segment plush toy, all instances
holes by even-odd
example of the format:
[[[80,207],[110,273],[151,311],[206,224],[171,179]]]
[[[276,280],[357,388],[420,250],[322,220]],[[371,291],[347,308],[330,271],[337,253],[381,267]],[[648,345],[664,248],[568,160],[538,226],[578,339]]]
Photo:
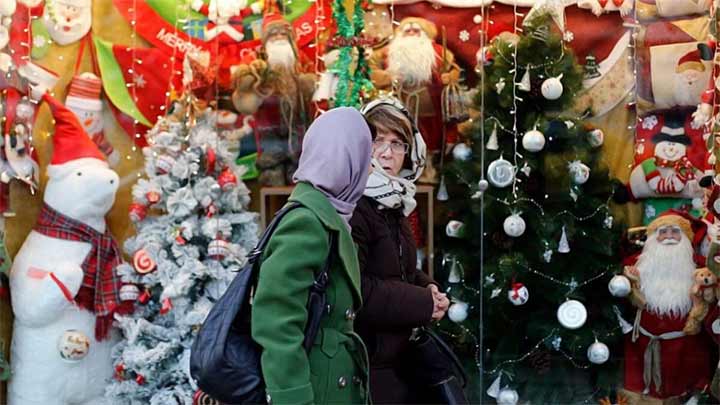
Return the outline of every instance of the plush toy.
[[[708,268],[700,268],[695,270],[694,275],[694,284],[691,290],[693,306],[688,316],[688,319],[683,330],[687,335],[694,335],[699,333],[701,329],[702,323],[709,310],[709,305],[717,300],[718,294],[718,279],[716,275],[711,272]]]
[[[109,168],[104,156],[86,134],[72,112],[46,94],[43,99],[49,103],[56,122],[52,139],[54,148],[44,195],[44,205],[34,229],[28,236],[17,255],[10,274],[11,296],[15,316],[11,349],[12,377],[7,391],[10,405],[89,404],[103,404],[104,386],[113,374],[111,350],[118,340],[117,332],[112,329],[113,314],[132,311],[132,302],[120,300],[121,282],[114,269],[121,262],[121,255],[107,228],[105,216],[112,207],[119,184],[118,175]]]

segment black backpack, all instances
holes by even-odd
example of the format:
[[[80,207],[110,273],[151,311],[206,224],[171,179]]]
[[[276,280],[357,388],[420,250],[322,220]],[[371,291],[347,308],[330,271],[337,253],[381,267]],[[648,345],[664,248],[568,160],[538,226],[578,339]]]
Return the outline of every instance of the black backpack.
[[[259,260],[273,232],[284,215],[302,205],[298,203],[291,203],[279,210],[262,235],[256,247],[248,255],[246,264],[238,273],[224,294],[214,305],[203,324],[191,348],[190,372],[200,389],[211,397],[227,404],[265,404],[267,401],[260,360],[262,349],[251,337],[251,297],[257,283],[260,266]],[[308,298],[308,317],[303,345],[306,352],[310,351],[318,331],[321,319],[326,310],[326,290],[329,280],[328,272],[330,268],[333,254],[336,249],[336,232],[330,232],[330,251],[324,267],[316,276]]]

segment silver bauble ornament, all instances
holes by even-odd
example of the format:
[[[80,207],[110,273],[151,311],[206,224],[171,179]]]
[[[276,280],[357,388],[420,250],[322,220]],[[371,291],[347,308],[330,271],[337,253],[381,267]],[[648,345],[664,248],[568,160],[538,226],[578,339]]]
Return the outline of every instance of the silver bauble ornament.
[[[557,77],[548,78],[542,83],[541,88],[541,92],[544,98],[548,100],[556,100],[562,96],[563,92],[563,86],[561,80],[563,75],[562,74]]]
[[[506,387],[500,391],[496,400],[497,405],[516,405],[519,401],[519,395],[517,391]]]
[[[616,297],[626,297],[631,291],[631,284],[629,280],[626,276],[622,275],[615,275],[610,281],[608,285],[608,289],[611,294]]]
[[[522,140],[522,144],[524,149],[530,152],[537,152],[541,151],[544,147],[546,142],[544,134],[536,129],[532,129],[524,134]]]
[[[591,363],[598,364],[602,364],[606,362],[609,358],[610,354],[608,346],[603,343],[596,340],[595,342],[588,347],[587,354],[588,359]]]
[[[506,218],[503,224],[503,228],[505,233],[509,236],[514,237],[518,237],[524,234],[526,228],[526,224],[523,218],[518,214],[512,214]]]
[[[465,161],[469,159],[472,153],[471,148],[467,144],[463,143],[459,143],[454,147],[452,151],[453,157],[457,160]]]

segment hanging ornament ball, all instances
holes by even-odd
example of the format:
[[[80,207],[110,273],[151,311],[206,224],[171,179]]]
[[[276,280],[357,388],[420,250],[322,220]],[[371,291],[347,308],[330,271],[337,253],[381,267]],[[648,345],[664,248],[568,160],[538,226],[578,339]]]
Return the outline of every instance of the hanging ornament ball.
[[[524,134],[522,140],[522,144],[524,149],[530,152],[537,152],[541,151],[544,147],[546,142],[544,134],[536,129],[532,129]]]
[[[571,179],[574,184],[581,185],[587,182],[590,176],[590,168],[586,165],[580,161],[572,161],[568,166],[569,172]]]
[[[609,358],[610,354],[609,349],[607,345],[598,341],[596,341],[588,347],[587,354],[589,361],[595,364],[602,364],[606,362]]]
[[[467,144],[463,143],[459,143],[454,147],[452,151],[453,157],[457,160],[465,161],[469,159],[472,153],[471,148]]]
[[[526,228],[526,224],[523,218],[518,214],[512,214],[505,219],[503,225],[504,232],[509,236],[514,237],[518,237],[524,234]]]
[[[176,162],[174,158],[170,156],[166,155],[162,155],[157,158],[155,164],[157,173],[161,175],[169,173],[172,168]]]
[[[526,286],[521,283],[514,283],[511,288],[508,292],[508,299],[513,305],[518,306],[524,305],[529,299],[529,291]]]
[[[562,96],[563,92],[563,86],[561,81],[562,75],[558,77],[548,78],[542,83],[541,88],[541,95],[548,100],[556,100]]]
[[[221,187],[223,191],[228,191],[232,189],[236,186],[238,181],[236,176],[230,168],[225,168],[218,177],[218,183],[220,187]]]
[[[230,255],[231,253],[230,249],[230,245],[227,241],[217,238],[209,243],[208,248],[208,256],[216,260],[221,260]]]
[[[447,313],[450,320],[456,323],[462,322],[467,319],[468,313],[468,304],[464,302],[458,301],[452,304],[449,308]]]
[[[482,16],[479,14],[475,14],[473,18],[473,22],[476,24],[480,24],[482,21]]]
[[[570,329],[577,329],[583,326],[587,318],[587,311],[584,305],[580,302],[576,300],[569,300],[565,302],[558,308],[557,315],[558,320],[563,327]]]
[[[155,262],[145,249],[140,248],[133,256],[133,266],[136,271],[140,274],[146,274],[151,272],[155,270],[156,266]]]
[[[119,292],[119,296],[122,301],[136,301],[140,294],[139,288],[133,284],[126,284],[121,287]]]
[[[489,182],[485,179],[483,179],[478,182],[478,187],[479,191],[483,192],[487,190],[489,187]]]
[[[622,275],[615,275],[610,281],[608,285],[609,292],[616,297],[626,297],[631,291],[631,285],[629,280],[626,276]]]
[[[58,344],[58,348],[61,358],[67,361],[76,362],[84,358],[88,354],[90,346],[90,340],[86,335],[79,331],[74,329],[70,329],[65,331],[61,336]]]
[[[589,142],[592,147],[599,147],[603,145],[604,141],[604,136],[605,136],[603,131],[599,129],[594,129],[596,130],[591,131],[588,133],[589,137]]]
[[[463,222],[455,220],[450,220],[446,226],[446,235],[450,237],[459,238],[463,237],[464,231],[465,226]]]
[[[515,177],[515,170],[512,164],[501,157],[489,164],[487,176],[490,184],[496,187],[502,188],[510,185],[513,181]]]
[[[129,216],[132,222],[138,222],[142,220],[146,217],[147,213],[147,208],[145,205],[138,203],[132,203],[129,208]]]
[[[516,405],[519,401],[519,395],[517,391],[506,387],[500,391],[496,399],[497,405]]]

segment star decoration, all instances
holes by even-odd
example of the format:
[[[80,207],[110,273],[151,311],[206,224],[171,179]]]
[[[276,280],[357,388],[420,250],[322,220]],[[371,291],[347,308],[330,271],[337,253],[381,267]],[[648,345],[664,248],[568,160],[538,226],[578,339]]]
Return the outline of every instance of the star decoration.
[[[459,38],[462,42],[466,42],[470,39],[470,35],[468,31],[467,30],[463,30],[459,32]]]
[[[545,14],[549,14],[562,33],[565,33],[565,7],[570,3],[575,3],[571,0],[537,0],[526,16],[524,21],[528,23],[534,19]]]
[[[144,88],[146,84],[146,82],[143,76],[143,75],[134,74],[133,77],[133,82],[137,88]]]
[[[573,291],[578,287],[578,285],[577,281],[573,278],[572,277],[570,283],[569,281],[569,286],[572,292]]]
[[[491,285],[496,282],[495,281],[494,274],[491,274],[485,277],[485,286]]]
[[[574,40],[574,36],[573,32],[569,31],[566,31],[563,36],[563,40],[566,42],[571,42]]]
[[[572,129],[575,125],[573,121],[567,120],[563,122],[564,123],[568,129]]]

